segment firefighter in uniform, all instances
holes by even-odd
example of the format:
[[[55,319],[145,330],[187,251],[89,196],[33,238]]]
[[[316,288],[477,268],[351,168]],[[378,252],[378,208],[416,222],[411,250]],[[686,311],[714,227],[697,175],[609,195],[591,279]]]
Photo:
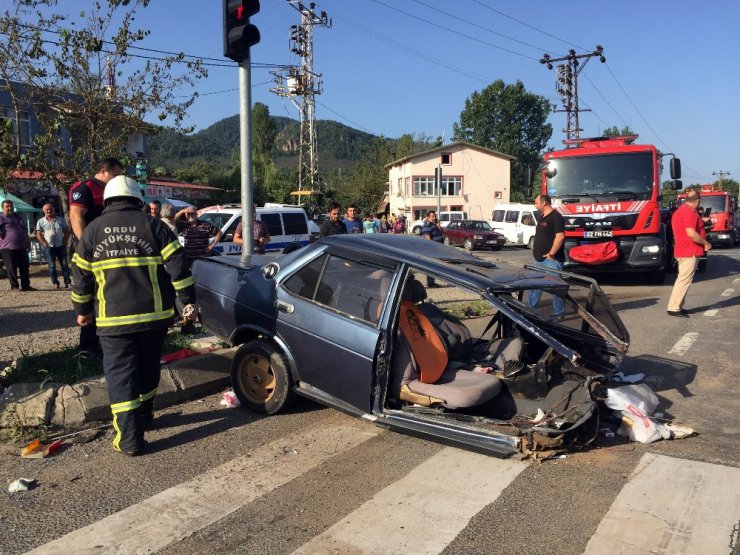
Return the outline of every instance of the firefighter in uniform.
[[[165,223],[142,213],[143,200],[138,183],[127,176],[117,176],[107,184],[104,194],[104,212],[86,227],[73,258],[74,287],[72,299],[79,326],[89,325],[93,320],[93,309],[103,354],[103,364],[115,430],[113,446],[116,451],[135,456],[145,449],[144,429],[153,419],[153,404],[160,378],[160,357],[166,334],[174,315],[175,293],[186,307],[191,319],[197,318],[194,284],[181,244]]]

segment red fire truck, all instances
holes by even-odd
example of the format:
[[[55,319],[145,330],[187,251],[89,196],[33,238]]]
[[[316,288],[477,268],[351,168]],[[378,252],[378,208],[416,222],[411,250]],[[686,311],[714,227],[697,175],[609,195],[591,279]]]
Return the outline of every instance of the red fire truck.
[[[701,186],[701,205],[705,210],[711,209],[710,215],[711,225],[707,231],[707,238],[713,246],[721,246],[732,247],[737,244],[737,231],[735,217],[735,212],[737,208],[737,199],[718,187],[707,184]],[[687,194],[683,193],[678,196],[679,204],[685,200]]]
[[[662,156],[653,145],[632,144],[637,135],[578,139],[565,142],[570,148],[545,154],[541,191],[553,199],[553,207],[563,215],[565,222],[565,269],[570,271],[627,272],[642,272],[649,283],[662,283],[669,265],[670,255],[667,246],[666,226],[661,217],[659,201],[662,169]],[[680,160],[674,157],[670,161],[670,172],[674,188],[680,189]]]

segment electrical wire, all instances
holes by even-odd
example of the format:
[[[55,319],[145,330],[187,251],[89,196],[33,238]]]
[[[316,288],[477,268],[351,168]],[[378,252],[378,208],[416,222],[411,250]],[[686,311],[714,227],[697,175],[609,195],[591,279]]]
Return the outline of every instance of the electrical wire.
[[[534,61],[538,61],[539,59],[527,55],[483,40],[439,24],[408,12],[379,0],[371,0],[372,2],[387,7],[387,8],[438,28],[466,38],[473,41],[483,44],[502,51]]]
[[[435,7],[420,0],[411,0],[416,3],[426,7],[436,12],[440,13],[457,20],[506,39],[543,52],[554,53],[544,48],[533,45],[510,36],[481,25],[475,22],[460,17],[454,14]]]
[[[380,136],[381,134],[371,131],[357,123],[353,121],[332,109],[319,101],[315,102],[332,113],[337,116],[358,128],[368,133],[373,135]]]

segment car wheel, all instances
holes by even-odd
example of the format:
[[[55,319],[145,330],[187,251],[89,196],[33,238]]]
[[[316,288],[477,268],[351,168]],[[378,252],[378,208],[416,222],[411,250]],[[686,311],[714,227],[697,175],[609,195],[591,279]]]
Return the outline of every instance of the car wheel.
[[[421,227],[419,226],[417,226],[412,229],[413,234],[417,235],[421,235]]]
[[[294,399],[293,382],[285,356],[270,343],[263,340],[255,340],[246,343],[240,347],[234,357],[231,374],[233,389],[242,404],[255,411],[268,414],[274,414],[288,407]]]
[[[469,251],[473,251],[474,249],[474,247],[472,241],[468,238],[467,237],[464,241],[463,245],[465,249]]]
[[[534,236],[528,240],[527,247],[528,249],[532,250],[534,245]]]
[[[449,237],[445,236],[444,239],[444,244],[446,245],[450,245],[451,243]]]

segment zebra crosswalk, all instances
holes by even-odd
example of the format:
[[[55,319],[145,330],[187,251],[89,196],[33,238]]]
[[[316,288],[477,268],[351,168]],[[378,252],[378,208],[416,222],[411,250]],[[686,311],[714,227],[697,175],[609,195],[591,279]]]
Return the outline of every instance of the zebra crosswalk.
[[[31,550],[35,554],[68,553],[201,553],[209,538],[219,535],[218,525],[307,475],[365,449],[369,458],[380,434],[391,434],[378,428],[350,424],[307,428],[262,446],[136,504]],[[310,536],[301,536],[298,544],[273,542],[262,552],[308,554],[386,554],[395,553],[434,554],[449,551],[473,520],[510,488],[522,487],[521,480],[532,480],[532,465],[521,461],[501,460],[451,447],[439,447],[403,475],[378,488],[332,522],[321,526]],[[590,554],[695,553],[730,553],[733,534],[740,521],[740,468],[644,453],[587,542],[569,546],[569,552]],[[464,548],[469,553],[491,553],[490,545],[475,545]],[[252,521],[240,521],[240,533],[248,534]],[[210,532],[199,544],[192,539],[207,528]],[[506,538],[498,538],[498,552],[506,552]],[[568,492],[550,492],[567,498]],[[233,552],[243,552],[236,542]]]

